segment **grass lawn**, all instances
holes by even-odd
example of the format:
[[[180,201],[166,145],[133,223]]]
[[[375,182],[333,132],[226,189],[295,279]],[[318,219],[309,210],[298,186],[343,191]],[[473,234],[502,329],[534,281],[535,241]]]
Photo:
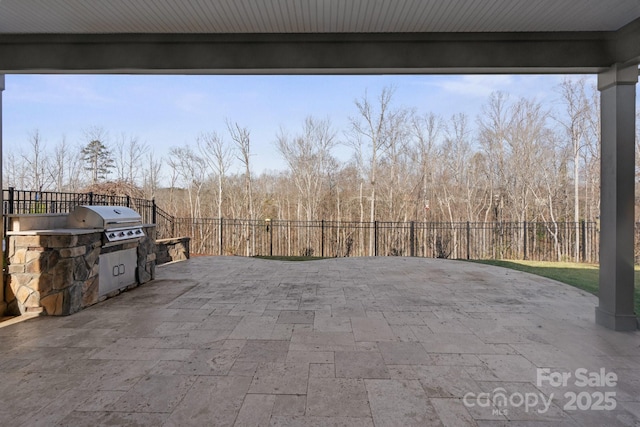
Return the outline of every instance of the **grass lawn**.
[[[265,259],[269,260],[290,261],[309,261],[327,259],[329,258],[325,257],[315,257],[295,256],[256,256],[253,258]]]
[[[478,260],[472,262],[477,262],[490,265],[499,266],[530,273],[549,278],[559,281],[584,290],[597,296],[599,285],[599,266],[595,264],[588,264],[564,262],[551,262],[531,261],[515,260],[511,261],[501,260]],[[640,267],[635,266],[635,313],[640,315],[640,271]]]

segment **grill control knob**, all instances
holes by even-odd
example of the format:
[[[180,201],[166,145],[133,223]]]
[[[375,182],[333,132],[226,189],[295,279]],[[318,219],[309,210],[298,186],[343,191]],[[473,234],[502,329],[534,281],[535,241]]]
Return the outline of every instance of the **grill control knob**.
[[[133,231],[129,231],[128,233],[127,231],[127,235],[131,236],[132,234],[133,236]]]
[[[125,236],[124,232],[120,232],[119,235],[120,236],[122,237]]]
[[[115,233],[110,233],[108,236],[108,237],[113,238],[115,237]]]

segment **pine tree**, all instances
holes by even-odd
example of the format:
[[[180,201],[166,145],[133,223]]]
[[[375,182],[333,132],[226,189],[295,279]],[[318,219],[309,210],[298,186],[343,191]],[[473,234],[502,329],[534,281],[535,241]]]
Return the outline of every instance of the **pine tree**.
[[[109,172],[114,166],[112,155],[104,143],[97,139],[94,139],[85,147],[81,151],[82,159],[86,164],[85,169],[91,172],[92,182],[93,186],[101,180],[105,180]]]

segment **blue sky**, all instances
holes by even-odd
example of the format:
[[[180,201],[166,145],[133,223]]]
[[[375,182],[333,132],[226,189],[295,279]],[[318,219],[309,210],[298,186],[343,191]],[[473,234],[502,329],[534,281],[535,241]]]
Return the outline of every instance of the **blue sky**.
[[[268,169],[283,169],[284,165],[273,145],[278,128],[283,127],[293,133],[299,130],[305,117],[330,118],[340,138],[347,127],[349,116],[355,114],[354,100],[363,96],[366,90],[373,98],[386,86],[395,85],[394,105],[414,107],[420,112],[433,112],[445,118],[457,113],[467,113],[475,123],[475,117],[492,92],[499,90],[509,93],[512,97],[533,97],[550,107],[559,100],[554,90],[563,76],[519,75],[445,76],[391,75],[361,76],[206,76],[68,75],[7,75],[3,98],[3,112],[4,150],[18,150],[28,143],[30,133],[37,129],[47,146],[52,147],[64,136],[69,143],[80,146],[86,144],[83,132],[93,127],[102,127],[114,140],[124,133],[150,145],[158,155],[165,155],[171,147],[191,143],[203,132],[217,131],[227,137],[225,123],[226,117],[250,129],[252,138],[253,170],[258,173]],[[589,76],[589,84],[595,83],[595,76]]]

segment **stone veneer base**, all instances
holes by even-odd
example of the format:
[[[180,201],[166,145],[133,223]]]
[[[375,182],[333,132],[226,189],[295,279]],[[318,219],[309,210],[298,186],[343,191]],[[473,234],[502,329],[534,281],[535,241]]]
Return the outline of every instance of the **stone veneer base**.
[[[161,239],[156,241],[157,249],[157,265],[165,264],[171,262],[186,260],[190,258],[190,237],[179,237],[175,238]]]
[[[100,255],[105,249],[114,250],[102,247],[102,232],[90,230],[77,231],[45,230],[8,234],[7,271],[5,279],[5,298],[8,316],[34,312],[41,312],[48,315],[69,315],[98,302],[104,298],[99,298],[99,269]],[[136,284],[111,293],[109,297],[152,280],[155,276],[156,251],[155,238],[155,225],[144,225],[145,236],[138,242],[122,244],[120,249],[137,248]]]

